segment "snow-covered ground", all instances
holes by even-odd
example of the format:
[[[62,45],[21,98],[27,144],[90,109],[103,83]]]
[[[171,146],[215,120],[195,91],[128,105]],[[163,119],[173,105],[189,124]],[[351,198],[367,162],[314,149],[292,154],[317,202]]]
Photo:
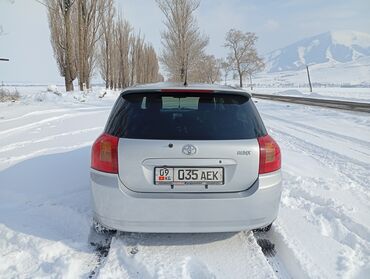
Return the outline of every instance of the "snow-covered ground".
[[[370,87],[370,57],[364,57],[358,60],[339,64],[337,62],[331,61],[326,63],[313,65],[309,67],[310,71],[311,80],[313,84],[319,84],[333,86],[333,85],[344,86],[363,86]],[[302,70],[299,70],[257,74],[253,81],[257,84],[270,87],[283,86],[291,86],[306,85],[308,84],[306,68]]]
[[[274,102],[264,101],[258,101],[258,107],[270,133],[278,142],[282,149],[283,158],[284,188],[280,214],[271,234],[277,246],[277,251],[281,250],[287,265],[299,266],[302,272],[312,278],[367,278],[370,273],[370,130],[370,118],[368,114],[344,112],[335,110]]]
[[[14,103],[0,103],[0,278],[85,278],[89,277],[112,278],[273,278],[368,278],[370,271],[370,120],[368,114],[345,112],[321,108],[258,100],[257,105],[269,131],[280,144],[283,154],[284,189],[279,217],[269,233],[254,234],[250,232],[207,234],[118,234],[113,236],[109,251],[103,251],[89,244],[89,237],[92,213],[89,189],[89,174],[90,146],[102,130],[117,94],[111,91],[101,100],[102,90],[97,90],[87,96],[77,93],[72,96],[58,96],[50,92],[39,93],[40,88],[28,94],[26,89],[21,89],[22,100]],[[275,244],[276,255],[265,257],[257,241],[265,239]]]

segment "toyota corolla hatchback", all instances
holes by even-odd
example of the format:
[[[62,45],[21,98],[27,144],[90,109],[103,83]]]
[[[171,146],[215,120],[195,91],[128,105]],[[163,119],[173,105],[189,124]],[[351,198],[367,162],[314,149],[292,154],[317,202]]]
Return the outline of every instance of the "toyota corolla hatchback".
[[[263,228],[268,229],[277,216],[281,194],[281,158],[279,146],[268,134],[251,98],[247,92],[229,87],[199,86],[184,86],[164,84],[156,84],[130,88],[123,91],[115,103],[103,134],[93,143],[91,163],[91,179],[95,224],[101,228],[132,232],[223,232],[247,230]]]

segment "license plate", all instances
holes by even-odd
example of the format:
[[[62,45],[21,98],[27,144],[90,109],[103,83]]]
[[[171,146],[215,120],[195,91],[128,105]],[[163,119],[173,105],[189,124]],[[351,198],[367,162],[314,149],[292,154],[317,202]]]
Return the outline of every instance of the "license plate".
[[[211,185],[224,185],[224,168],[197,168],[191,167],[187,168],[177,167],[156,167],[155,170],[154,180],[156,185],[190,185],[194,184]]]

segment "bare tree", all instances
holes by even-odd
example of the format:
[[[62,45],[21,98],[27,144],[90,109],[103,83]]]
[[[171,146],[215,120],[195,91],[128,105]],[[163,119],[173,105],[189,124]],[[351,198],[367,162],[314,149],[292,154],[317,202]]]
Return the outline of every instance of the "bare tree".
[[[238,73],[239,77],[240,87],[243,87],[243,80],[246,75],[252,76],[252,74],[263,69],[264,65],[263,60],[258,56],[257,51],[255,45],[257,37],[254,33],[248,32],[243,32],[235,29],[231,29],[226,36],[226,41],[224,46],[230,49],[230,52],[227,59],[231,62],[232,69]]]
[[[194,63],[204,54],[204,50],[208,43],[208,38],[202,35],[199,30],[194,14],[200,4],[200,0],[156,0],[161,10],[165,16],[165,22],[166,30],[162,34],[162,43],[164,47],[160,60],[164,65],[166,70],[170,75],[172,80],[184,82],[187,76],[189,71],[194,70]]]
[[[58,64],[61,75],[65,77],[66,91],[73,91],[73,81],[78,77],[80,90],[84,90],[84,84],[88,89],[90,86],[90,81],[96,61],[96,44],[100,37],[99,28],[107,1],[101,0],[44,0],[46,2],[38,1],[46,6],[48,10],[49,25],[51,34],[51,40],[54,54]]]
[[[209,55],[207,60],[206,61],[206,71],[208,74],[208,82],[213,84],[217,82],[221,81],[221,67],[222,59],[216,59],[213,55]]]
[[[232,66],[230,61],[227,59],[222,59],[221,64],[221,68],[223,76],[225,86],[226,84],[227,86],[227,79],[229,75],[229,74],[232,70]]]
[[[88,88],[90,88],[90,82],[96,61],[96,46],[98,41],[102,35],[99,28],[104,14],[106,13],[105,10],[109,5],[109,1],[101,0],[77,0],[78,2],[78,66],[78,74],[80,90],[84,90],[84,85]]]
[[[215,83],[221,80],[221,61],[220,59],[216,59],[214,55],[204,55],[200,58],[199,58],[195,64],[194,70],[189,73],[190,74],[189,79],[195,82],[208,83],[214,84]]]
[[[59,69],[60,74],[64,77],[65,81],[66,91],[74,91],[73,82],[76,78],[77,74],[76,64],[75,47],[72,25],[72,16],[74,8],[74,0],[48,0],[45,4],[47,7],[49,24],[51,35],[51,42],[54,53]]]
[[[114,55],[114,19],[115,13],[114,4],[113,0],[106,0],[106,10],[104,14],[103,12],[101,26],[102,37],[100,43],[99,63],[101,76],[105,82],[106,89],[110,87],[113,81],[113,62],[116,57]]]
[[[129,22],[119,17],[116,26],[116,48],[118,59],[116,60],[118,64],[116,64],[116,70],[118,78],[118,88],[124,88],[130,86],[130,68],[129,57],[131,42],[131,34],[133,29]]]
[[[143,58],[144,38],[142,38],[140,32],[137,37],[135,39],[132,46],[133,51],[133,55],[135,55],[135,57],[134,61],[131,66],[134,70],[133,75],[134,80],[133,83],[143,83]]]
[[[137,39],[135,35],[133,34],[132,34],[129,41],[130,43],[129,59],[130,67],[130,85],[133,85],[135,81],[135,75],[136,69],[135,71],[136,65],[136,47]]]
[[[259,72],[265,68],[265,65],[262,59],[260,58],[256,59],[255,59],[254,63],[250,64],[248,69],[247,72],[248,76],[249,74],[250,86],[251,90],[253,90],[253,83],[252,79],[254,74],[258,72]]]

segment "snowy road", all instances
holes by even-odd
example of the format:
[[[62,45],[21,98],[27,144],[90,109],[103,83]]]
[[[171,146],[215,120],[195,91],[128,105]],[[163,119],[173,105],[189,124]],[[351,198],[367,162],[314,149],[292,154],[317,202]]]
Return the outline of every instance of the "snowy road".
[[[88,243],[92,215],[89,190],[89,148],[92,142],[102,130],[114,98],[106,100],[92,100],[82,104],[69,102],[57,103],[0,104],[0,257],[0,278],[50,277],[55,278],[171,278],[325,278],[365,278],[370,272],[370,180],[370,120],[368,115],[264,101],[258,101],[258,107],[270,133],[276,138],[282,148],[283,156],[284,190],[279,218],[269,233],[189,234],[120,234],[113,236],[109,251],[98,249]],[[264,255],[257,241],[261,244],[262,239],[275,245],[275,249]]]

